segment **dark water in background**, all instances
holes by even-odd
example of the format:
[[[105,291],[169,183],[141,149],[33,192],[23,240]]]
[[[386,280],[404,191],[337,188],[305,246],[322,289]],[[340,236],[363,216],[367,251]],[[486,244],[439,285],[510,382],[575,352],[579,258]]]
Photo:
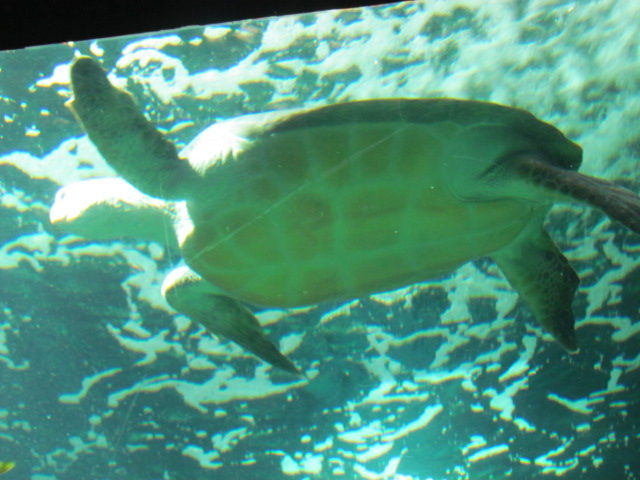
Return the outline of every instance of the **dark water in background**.
[[[413,4],[256,21],[143,36],[51,46],[0,54],[0,308],[0,459],[19,463],[5,478],[56,479],[180,479],[347,478],[361,479],[638,478],[640,438],[640,239],[591,210],[564,204],[553,209],[547,227],[583,279],[575,303],[581,353],[568,356],[543,333],[489,260],[469,263],[446,279],[415,286],[394,296],[376,297],[293,312],[268,326],[270,337],[289,347],[291,358],[313,378],[305,383],[269,369],[236,347],[214,339],[167,308],[158,294],[163,277],[177,262],[176,253],[142,242],[92,242],[58,233],[49,223],[48,210],[60,185],[109,173],[63,102],[70,96],[66,67],[76,52],[96,55],[135,96],[155,122],[181,147],[213,121],[246,113],[296,106],[319,105],[358,98],[447,96],[495,101],[525,108],[556,125],[586,148],[583,171],[618,181],[638,191],[640,112],[640,6],[612,2],[566,2],[520,2],[518,7],[470,2],[466,6]],[[273,310],[260,319],[284,317]]]

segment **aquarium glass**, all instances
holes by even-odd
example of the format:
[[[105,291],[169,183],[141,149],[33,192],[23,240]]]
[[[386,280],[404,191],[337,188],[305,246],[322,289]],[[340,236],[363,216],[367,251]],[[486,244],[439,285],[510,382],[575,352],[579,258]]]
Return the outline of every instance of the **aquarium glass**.
[[[96,239],[62,231],[48,219],[58,189],[71,183],[116,175],[89,140],[66,104],[71,99],[70,64],[80,54],[99,60],[113,84],[130,92],[149,120],[180,150],[209,125],[237,116],[290,108],[312,109],[353,100],[444,97],[495,102],[527,110],[555,126],[585,149],[581,172],[613,181],[638,193],[640,186],[640,3],[626,0],[525,0],[515,1],[437,0],[285,16],[0,52],[0,461],[17,463],[5,478],[40,480],[173,480],[352,479],[357,480],[638,479],[640,471],[640,237],[586,205],[557,202],[546,217],[545,227],[582,279],[573,303],[580,351],[569,355],[538,324],[492,260],[481,257],[437,278],[389,292],[295,308],[254,309],[270,339],[305,373],[299,377],[273,368],[235,344],[206,332],[200,325],[170,308],[160,292],[163,280],[181,261],[180,251],[167,242],[127,237]]]

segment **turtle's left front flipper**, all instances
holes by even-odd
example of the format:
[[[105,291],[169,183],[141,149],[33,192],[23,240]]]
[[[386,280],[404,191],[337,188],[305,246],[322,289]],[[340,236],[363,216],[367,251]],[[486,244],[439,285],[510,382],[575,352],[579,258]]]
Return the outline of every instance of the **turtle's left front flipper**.
[[[572,302],[579,283],[579,278],[567,260],[549,236],[542,228],[542,219],[534,219],[511,245],[491,255],[493,260],[497,263],[510,283],[543,326],[563,347],[572,352],[578,349],[574,326],[575,320],[572,308]]]
[[[73,62],[70,73],[74,99],[71,105],[72,110],[103,157],[117,173],[142,192],[155,197],[172,200],[188,200],[192,186],[197,185],[199,177],[187,161],[183,161],[179,158],[175,146],[165,138],[143,114],[131,95],[111,85],[104,71],[98,62],[88,57],[80,57]]]
[[[213,334],[222,336],[236,343],[254,354],[269,364],[296,375],[302,374],[289,359],[283,355],[273,343],[269,340],[258,321],[251,311],[239,302],[219,292],[216,287],[204,280],[187,267],[178,267],[167,275],[162,286],[162,292],[166,299],[173,308],[189,317],[202,325]]]

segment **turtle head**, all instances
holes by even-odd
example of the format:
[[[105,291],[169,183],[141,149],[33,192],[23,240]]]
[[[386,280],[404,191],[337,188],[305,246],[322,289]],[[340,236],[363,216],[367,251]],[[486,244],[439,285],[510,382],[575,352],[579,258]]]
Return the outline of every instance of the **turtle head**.
[[[50,221],[55,232],[78,234],[89,239],[106,240],[129,238],[136,240],[153,241],[174,248],[179,248],[173,229],[173,216],[171,212],[173,206],[161,200],[144,195],[119,177],[89,179],[69,184],[59,189],[49,213]]]

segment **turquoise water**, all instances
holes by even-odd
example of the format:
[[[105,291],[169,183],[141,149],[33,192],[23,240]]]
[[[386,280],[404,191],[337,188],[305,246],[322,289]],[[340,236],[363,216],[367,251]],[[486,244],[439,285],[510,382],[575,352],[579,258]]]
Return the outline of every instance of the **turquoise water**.
[[[263,479],[267,478],[435,480],[524,478],[637,479],[640,475],[640,238],[593,210],[569,204],[556,205],[548,217],[546,227],[583,279],[574,303],[580,352],[569,356],[544,333],[490,260],[468,263],[446,278],[367,298],[289,311],[271,310],[257,314],[271,337],[308,376],[307,381],[276,371],[233,344],[209,335],[187,318],[172,311],[159,294],[163,278],[179,261],[179,253],[156,242],[123,240],[98,242],[62,233],[49,223],[49,210],[59,187],[84,179],[116,175],[90,144],[65,103],[70,97],[68,67],[75,54],[98,57],[114,83],[132,92],[151,120],[181,148],[212,122],[244,114],[291,107],[317,106],[357,99],[401,97],[451,97],[493,101],[524,108],[559,128],[586,149],[582,172],[607,178],[639,192],[640,124],[640,8],[633,2],[520,2],[516,5],[469,1],[414,3],[277,18],[0,53],[0,380],[0,459],[18,462],[5,478],[56,479]]]

